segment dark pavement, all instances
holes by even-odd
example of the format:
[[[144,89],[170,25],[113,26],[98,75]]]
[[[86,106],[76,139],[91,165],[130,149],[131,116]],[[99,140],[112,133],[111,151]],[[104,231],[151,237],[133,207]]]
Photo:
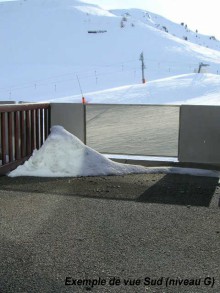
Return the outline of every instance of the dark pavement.
[[[220,292],[220,227],[219,202],[220,192],[217,179],[182,175],[144,174],[146,175],[136,175],[78,178],[42,178],[24,177],[16,178],[0,177],[0,218],[1,222],[0,255],[1,264],[0,271],[0,292],[6,293],[31,292],[98,292],[102,293],[113,292],[173,292],[177,293],[182,292]],[[125,284],[129,278],[131,283]]]

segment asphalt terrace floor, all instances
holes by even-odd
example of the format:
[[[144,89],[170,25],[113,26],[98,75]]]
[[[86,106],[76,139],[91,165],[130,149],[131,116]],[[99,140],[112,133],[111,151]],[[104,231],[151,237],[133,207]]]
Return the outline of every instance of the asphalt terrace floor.
[[[175,293],[186,292],[220,292],[220,227],[219,204],[220,189],[216,178],[208,178],[183,175],[147,174],[139,175],[75,178],[45,178],[23,177],[14,178],[0,177],[0,218],[1,222],[0,253],[0,293],[53,292],[98,292],[102,293],[113,292],[141,292]]]

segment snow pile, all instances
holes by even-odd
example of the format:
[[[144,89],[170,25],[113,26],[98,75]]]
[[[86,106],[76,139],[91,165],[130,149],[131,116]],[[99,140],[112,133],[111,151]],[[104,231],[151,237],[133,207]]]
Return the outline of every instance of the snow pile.
[[[126,165],[113,162],[89,147],[85,145],[76,137],[67,131],[61,126],[53,126],[51,129],[51,133],[41,148],[34,151],[32,156],[24,165],[20,166],[9,174],[10,177],[21,176],[59,177],[65,177],[72,176],[70,177],[87,176],[110,175],[119,175],[131,173],[143,173],[146,168],[137,166]]]
[[[99,153],[91,148],[83,144],[80,140],[60,126],[53,126],[51,129],[51,133],[41,148],[34,151],[32,157],[21,166],[7,175],[11,177],[22,176],[55,177],[71,177],[90,176],[113,175],[117,175],[141,173],[171,173],[188,174],[202,176],[219,177],[219,172],[193,169],[171,168],[147,168],[140,166],[123,164],[114,162]]]

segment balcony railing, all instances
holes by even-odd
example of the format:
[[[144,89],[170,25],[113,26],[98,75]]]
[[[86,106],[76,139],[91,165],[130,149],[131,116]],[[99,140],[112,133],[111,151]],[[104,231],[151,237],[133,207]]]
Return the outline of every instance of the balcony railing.
[[[17,104],[15,105],[0,105],[0,171],[0,175],[4,174],[23,162],[31,155],[34,149],[39,149],[47,137],[49,133],[50,127],[50,104]]]

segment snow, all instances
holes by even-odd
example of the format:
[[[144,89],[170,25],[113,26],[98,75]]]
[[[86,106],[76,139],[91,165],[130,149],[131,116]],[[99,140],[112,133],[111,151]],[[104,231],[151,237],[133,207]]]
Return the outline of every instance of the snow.
[[[101,16],[116,17],[115,15],[109,12],[97,7],[85,6],[75,6],[75,8],[81,11],[92,15]]]
[[[117,159],[128,160],[145,161],[153,161],[158,162],[156,161],[163,162],[178,162],[178,159],[175,157],[169,157],[149,156],[131,155],[126,155],[108,154],[102,154],[106,157],[110,159]]]
[[[171,104],[178,105],[185,104],[220,105],[220,42],[214,39],[192,31],[185,25],[176,24],[158,15],[137,9],[107,11],[95,5],[76,0],[19,0],[0,3],[0,42],[5,45],[0,47],[0,100],[37,102],[42,101],[82,103],[81,89],[88,103],[125,104]],[[191,169],[169,168],[147,168],[116,163],[80,142],[77,138],[59,126],[52,128],[51,133],[40,150],[35,150],[31,158],[23,165],[11,172],[8,176],[79,176],[118,175],[134,173],[180,173],[204,176],[219,176],[218,172]],[[146,85],[141,83],[141,64],[139,57],[141,52],[144,52]],[[208,64],[207,73],[196,73],[201,62]],[[92,34],[88,31],[106,32]],[[123,17],[127,17],[123,21],[123,29],[121,23]]]
[[[23,166],[19,166],[16,170],[12,172],[8,175],[12,177],[17,176],[40,176],[51,177],[55,176],[57,177],[74,176],[72,177],[81,176],[111,175],[119,175],[131,173],[142,173],[145,168],[137,166],[125,165],[113,162],[89,147],[83,144],[80,140],[60,126],[52,126],[51,133],[43,145],[39,150],[35,150],[32,156]]]
[[[51,133],[40,149],[34,151],[30,159],[13,171],[7,175],[11,177],[24,176],[53,177],[70,177],[93,176],[116,175],[146,173],[169,173],[188,174],[202,176],[219,177],[219,172],[213,171],[195,169],[173,168],[157,167],[159,168],[147,168],[140,166],[123,164],[114,162],[91,148],[85,145],[76,137],[67,131],[61,126],[53,126],[51,129]]]
[[[177,24],[157,14],[146,11],[139,9],[114,9],[110,11],[116,15],[120,16],[124,16],[131,22],[135,24],[140,22],[163,31],[167,30],[170,35],[175,36],[183,40],[185,36],[189,42],[216,50],[220,50],[220,44],[218,40],[214,36],[202,35],[197,31],[193,31],[188,27],[186,23]]]
[[[193,73],[191,74],[187,74],[150,81],[144,84],[136,84],[114,88],[106,90],[89,93],[84,93],[87,103],[122,104],[173,104],[177,105],[186,104],[215,105],[220,105],[220,76],[212,74],[197,74]],[[81,103],[82,95],[77,95],[73,96],[65,97],[58,99],[50,100],[50,102],[67,103]]]
[[[19,0],[17,1],[0,3],[0,42],[5,45],[0,47],[0,100],[27,101],[31,102],[55,99],[79,94],[80,90],[77,78],[78,75],[83,93],[88,93],[129,85],[136,85],[136,97],[138,93],[138,87],[141,82],[141,64],[139,60],[140,52],[144,53],[146,67],[145,72],[147,81],[161,81],[165,78],[186,74],[192,74],[198,67],[200,62],[206,63],[210,65],[207,69],[209,73],[218,74],[220,63],[220,42],[191,31],[160,16],[141,10],[126,10],[130,15],[124,23],[124,28],[120,27],[121,20],[126,11],[121,10],[107,11],[95,5],[75,0]],[[107,31],[104,33],[91,34],[87,31]],[[163,29],[164,25],[169,30],[167,34]],[[186,33],[189,41],[182,39]],[[155,82],[150,89],[154,91]],[[185,95],[184,99],[192,98]],[[140,92],[144,88],[140,86]]]

